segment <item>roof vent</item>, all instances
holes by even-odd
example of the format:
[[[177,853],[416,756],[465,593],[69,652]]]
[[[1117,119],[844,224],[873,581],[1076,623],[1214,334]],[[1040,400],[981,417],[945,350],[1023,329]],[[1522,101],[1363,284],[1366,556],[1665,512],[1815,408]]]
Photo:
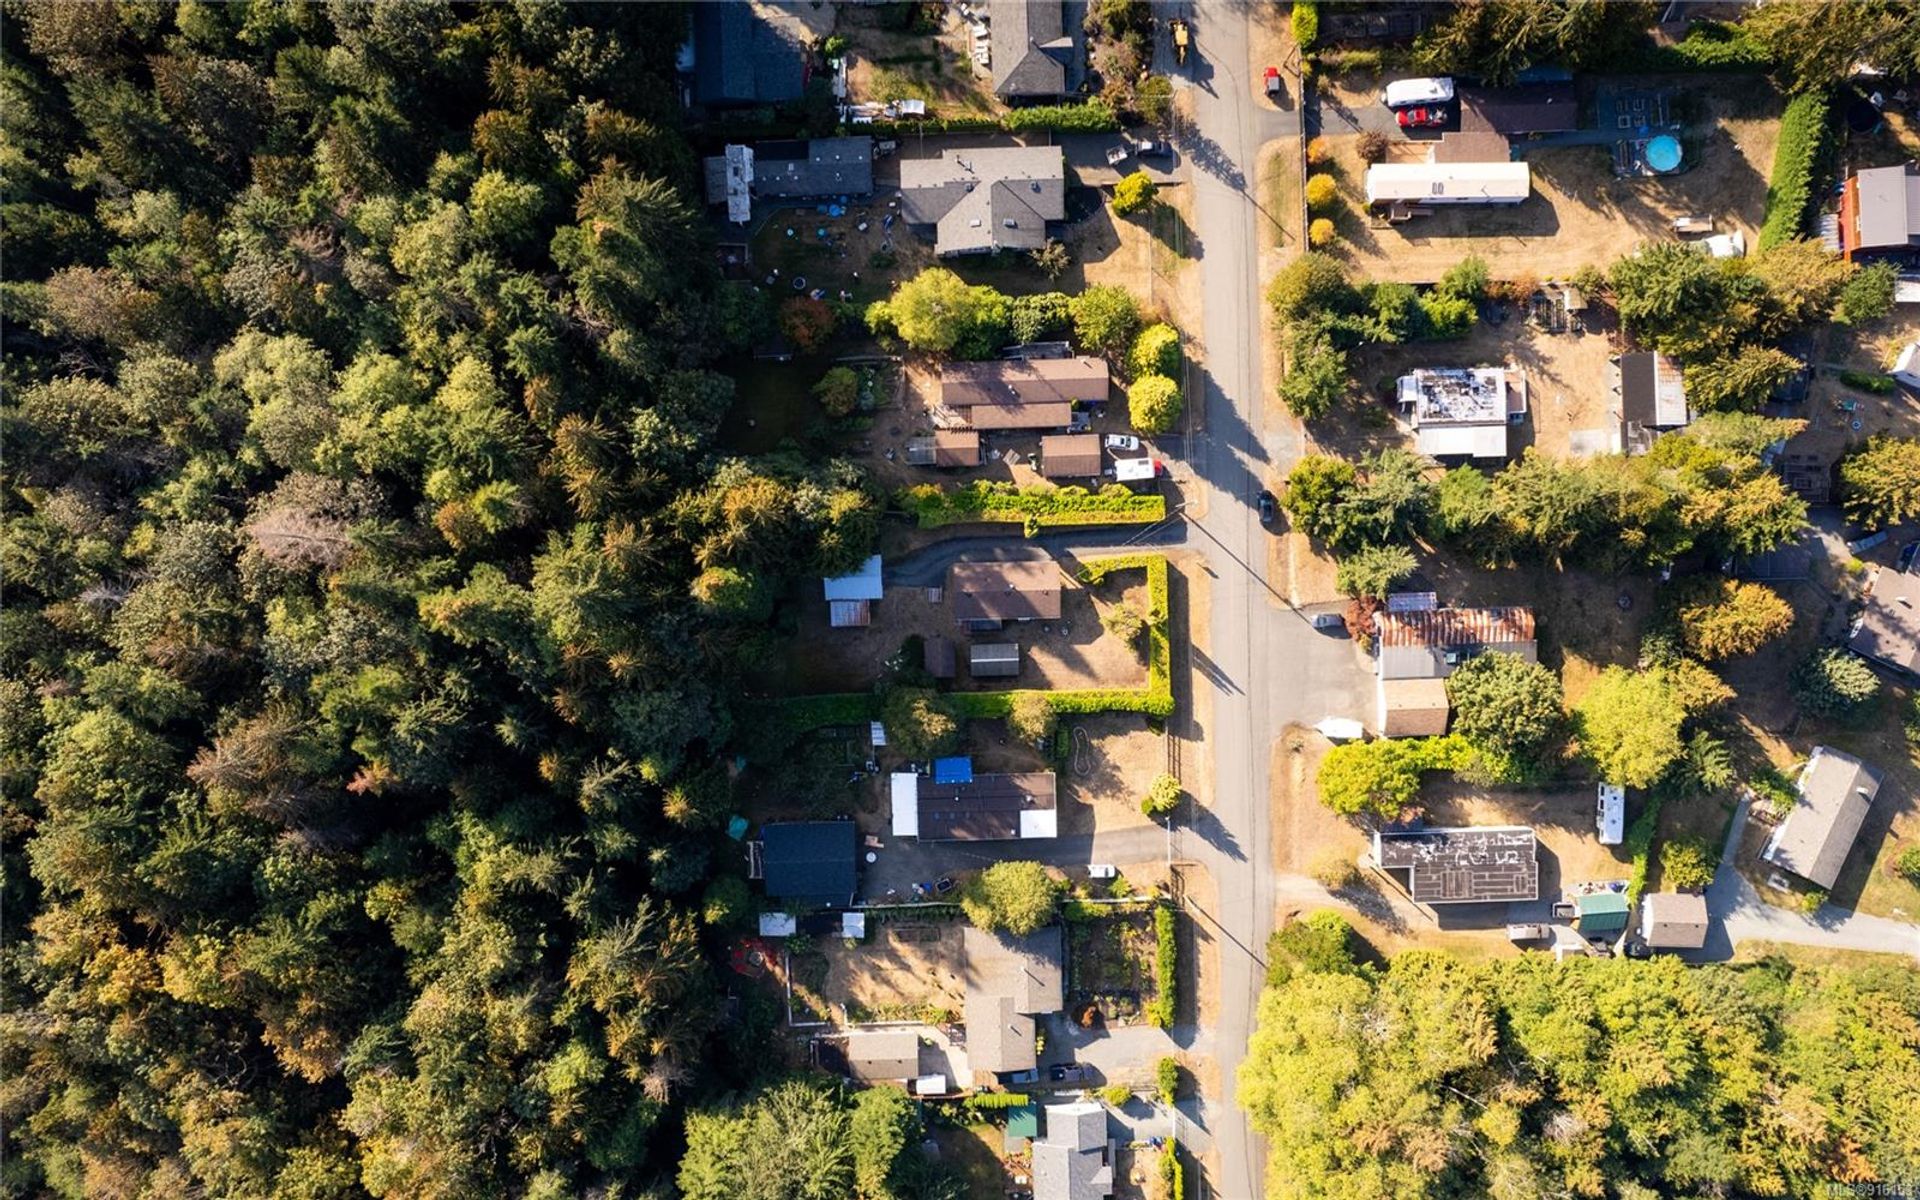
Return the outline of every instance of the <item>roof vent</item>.
[[[1034,180],[1030,182],[1030,190],[1034,193],[1039,194],[1042,190],[1042,183],[1038,180]]]
[[[1007,218],[1003,223],[1005,228],[1012,229],[1018,228],[1017,221],[1011,218]]]

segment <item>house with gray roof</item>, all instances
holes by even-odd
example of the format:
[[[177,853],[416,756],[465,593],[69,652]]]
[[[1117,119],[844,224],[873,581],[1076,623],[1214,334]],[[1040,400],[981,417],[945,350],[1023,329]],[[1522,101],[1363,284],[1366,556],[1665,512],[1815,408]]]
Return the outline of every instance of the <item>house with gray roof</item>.
[[[1083,1101],[1071,1104],[1047,1106],[1043,1109],[1046,1127],[1042,1136],[1031,1145],[1033,1200],[1104,1200],[1113,1194],[1117,1142],[1108,1135],[1108,1111],[1097,1102]]]
[[[994,93],[1007,101],[1055,99],[1078,91],[1085,78],[1085,54],[1080,21],[1069,20],[1062,0],[992,0],[989,10],[989,38],[990,68]]]
[[[1064,943],[1062,927],[1053,925],[1021,938],[968,926],[963,931],[964,1016],[968,1062],[978,1081],[991,1082],[993,1076],[1036,1068],[1036,1018],[1060,1011],[1064,1006]]]
[[[735,107],[789,103],[802,98],[809,74],[810,51],[804,41],[804,26],[785,17],[775,6],[753,0],[709,0],[692,6],[693,100],[704,107]]]
[[[1658,352],[1639,352],[1616,356],[1609,361],[1609,390],[1614,420],[1619,424],[1614,451],[1631,455],[1648,453],[1659,434],[1686,427],[1691,418],[1680,365]]]
[[[1881,785],[1883,773],[1854,756],[1827,746],[1816,747],[1797,779],[1797,801],[1761,851],[1761,859],[1827,890],[1833,887]]]
[[[728,204],[730,220],[743,224],[749,217],[742,199],[801,200],[845,196],[867,196],[873,192],[874,139],[863,136],[763,142],[752,146],[728,145],[723,154],[704,159],[705,194],[708,205]]]
[[[1848,259],[1894,255],[1906,256],[1920,250],[1920,167],[1908,163],[1859,171],[1843,182],[1839,216],[1841,248]]]
[[[1853,652],[1892,670],[1908,675],[1920,674],[1920,576],[1883,568],[1873,575],[1863,611],[1851,633],[1848,646]]]
[[[1048,223],[1065,220],[1065,165],[1063,153],[1058,146],[978,147],[945,150],[936,158],[907,158],[900,163],[902,218],[911,226],[933,229],[937,254],[944,256],[1037,249],[1047,244]]]

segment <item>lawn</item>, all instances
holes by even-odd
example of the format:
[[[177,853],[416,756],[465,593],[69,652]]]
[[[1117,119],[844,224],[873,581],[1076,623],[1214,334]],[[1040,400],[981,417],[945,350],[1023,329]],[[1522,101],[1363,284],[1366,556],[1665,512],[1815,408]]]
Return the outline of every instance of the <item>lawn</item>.
[[[735,399],[720,427],[717,440],[722,449],[744,454],[761,454],[774,450],[789,439],[803,443],[831,436],[830,422],[810,391],[827,366],[805,362],[750,361],[729,372],[735,383]]]
[[[1000,1156],[1003,1132],[999,1127],[987,1124],[976,1124],[963,1127],[936,1128],[932,1134],[941,1161],[962,1177],[965,1183],[965,1194],[975,1200],[1000,1200],[1006,1195],[1009,1182],[1008,1173]]]

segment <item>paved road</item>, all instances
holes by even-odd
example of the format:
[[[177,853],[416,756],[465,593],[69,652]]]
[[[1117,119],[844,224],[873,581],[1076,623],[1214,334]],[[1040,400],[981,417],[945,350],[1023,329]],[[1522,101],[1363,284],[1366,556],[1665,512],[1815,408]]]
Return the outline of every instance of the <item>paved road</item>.
[[[1733,864],[1748,817],[1748,805],[1742,802],[1731,825],[1718,870],[1706,894],[1710,921],[1708,945],[1688,958],[1711,962],[1729,958],[1740,941],[1765,941],[1839,949],[1905,954],[1920,959],[1920,928],[1904,922],[1854,912],[1828,905],[1808,917],[1766,903]]]

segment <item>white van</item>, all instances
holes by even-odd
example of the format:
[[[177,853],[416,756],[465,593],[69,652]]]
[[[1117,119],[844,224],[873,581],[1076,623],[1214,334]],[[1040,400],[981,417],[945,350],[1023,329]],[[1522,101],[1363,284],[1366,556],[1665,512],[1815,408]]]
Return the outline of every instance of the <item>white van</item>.
[[[1415,78],[1396,81],[1388,84],[1381,97],[1383,104],[1392,109],[1448,103],[1454,99],[1455,92],[1452,78]]]

